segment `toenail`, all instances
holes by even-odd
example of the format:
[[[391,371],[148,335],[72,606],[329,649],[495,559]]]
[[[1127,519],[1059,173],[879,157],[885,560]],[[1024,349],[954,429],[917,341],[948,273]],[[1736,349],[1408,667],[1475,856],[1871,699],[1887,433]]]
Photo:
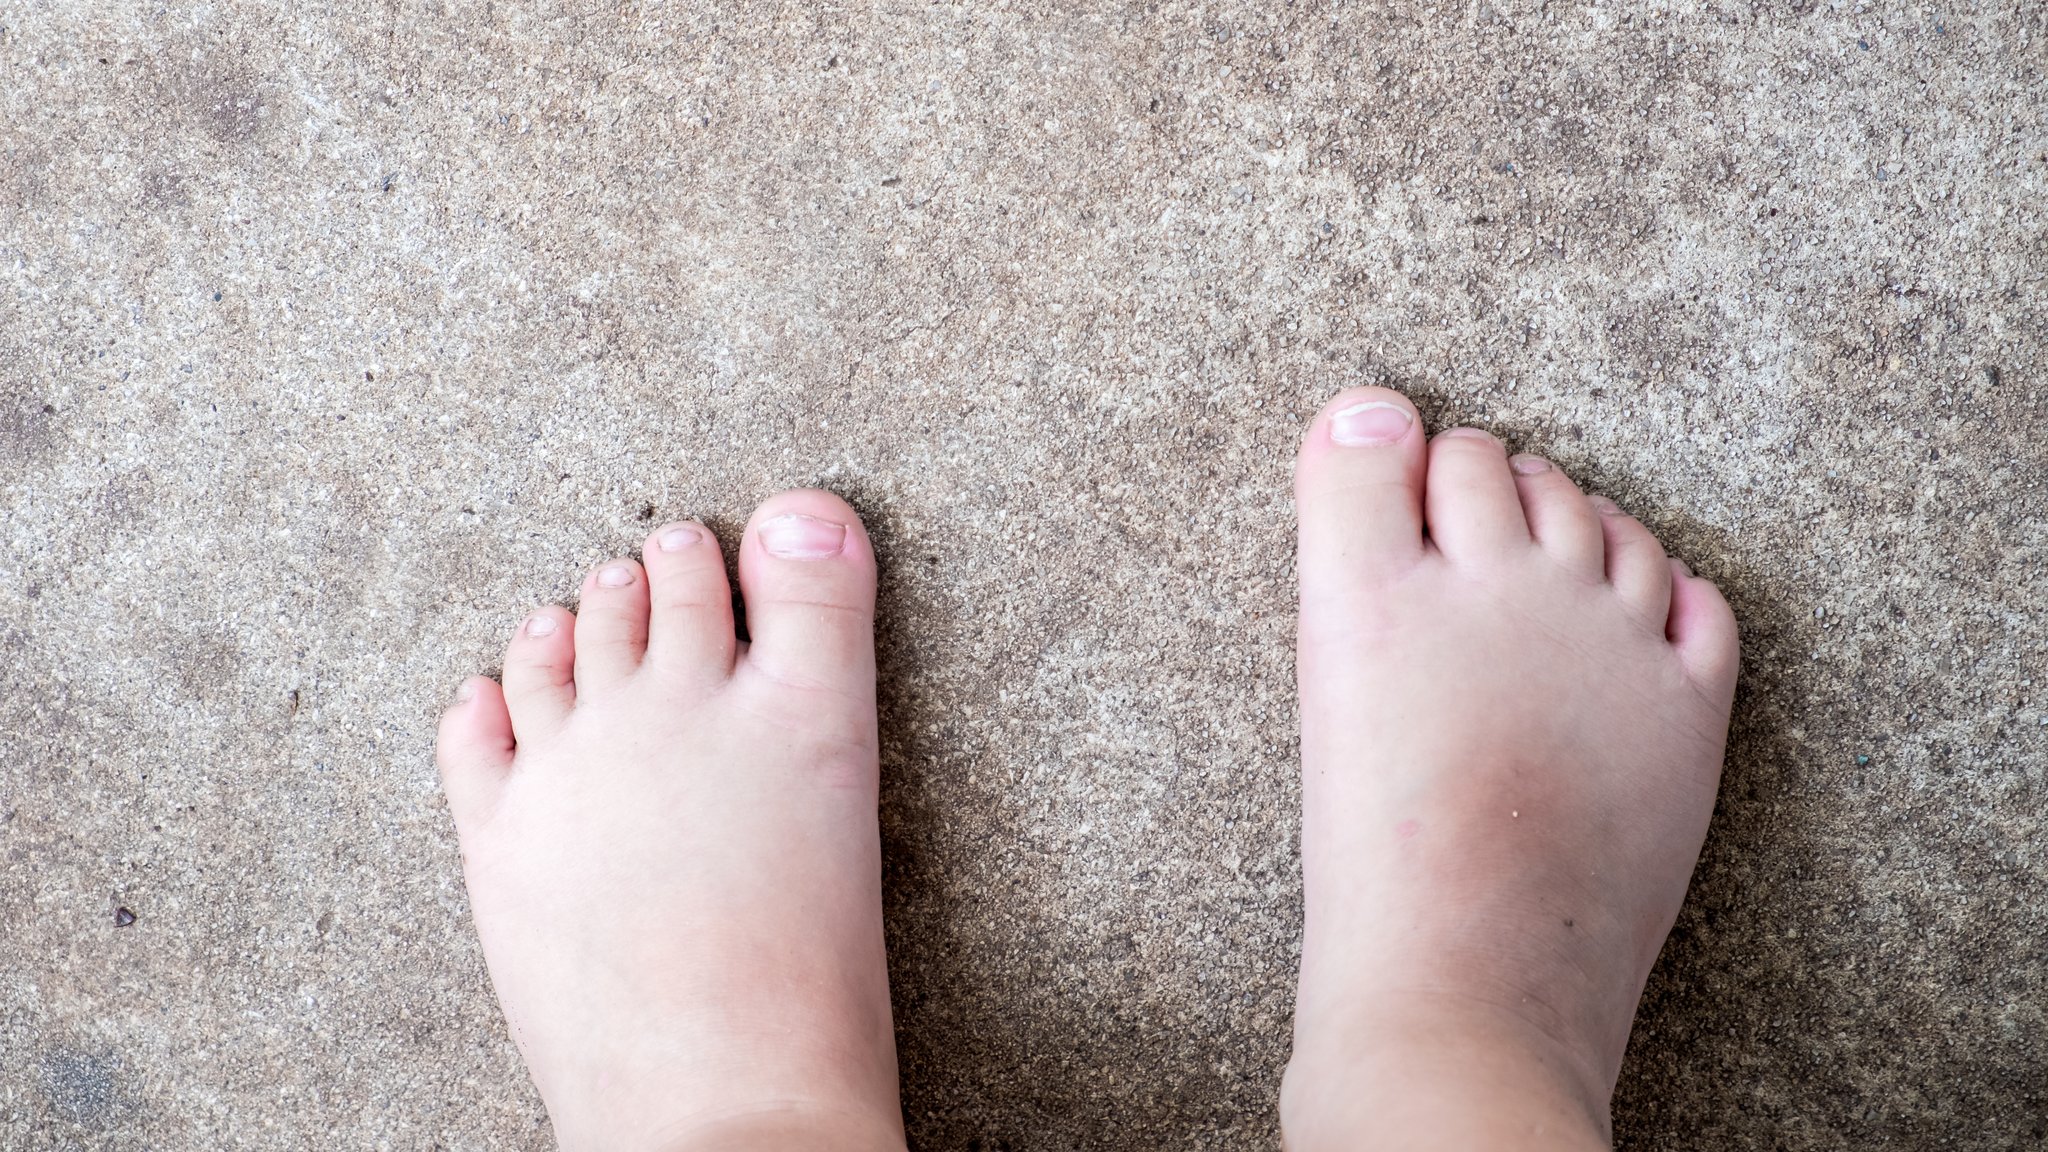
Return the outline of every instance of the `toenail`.
[[[1527,475],[1537,474],[1549,470],[1551,464],[1545,459],[1537,456],[1525,455],[1519,455],[1511,459],[1511,468],[1517,473]]]
[[[600,587],[617,588],[628,586],[633,582],[633,573],[628,566],[621,564],[606,566],[598,573],[597,582]]]
[[[534,637],[543,637],[553,634],[557,629],[558,623],[552,616],[545,614],[537,614],[529,618],[526,627],[527,635]]]
[[[771,554],[782,558],[807,560],[825,558],[841,553],[847,531],[843,525],[800,514],[785,514],[761,523],[758,531],[762,545]]]
[[[686,526],[677,526],[666,530],[658,537],[658,543],[661,550],[667,552],[679,551],[696,543],[703,538],[703,533],[694,527]]]
[[[1495,441],[1495,437],[1484,431],[1476,428],[1461,426],[1446,430],[1438,435],[1445,438],[1469,438],[1487,441]]]
[[[475,695],[475,684],[471,681],[465,681],[460,685],[455,699],[458,705],[469,702]]]
[[[1590,501],[1601,515],[1621,515],[1622,511],[1619,506],[1609,499],[1595,495]]]
[[[1333,414],[1330,425],[1331,439],[1339,444],[1358,446],[1385,444],[1397,441],[1405,436],[1414,419],[1403,406],[1383,401],[1369,401],[1350,406]]]

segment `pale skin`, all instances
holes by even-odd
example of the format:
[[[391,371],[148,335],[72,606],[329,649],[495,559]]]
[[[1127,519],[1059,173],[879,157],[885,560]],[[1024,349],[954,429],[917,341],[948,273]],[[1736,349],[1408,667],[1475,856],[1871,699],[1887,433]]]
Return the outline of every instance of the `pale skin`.
[[[1307,428],[1298,464],[1305,925],[1294,1047],[1279,1106],[1288,1149],[1605,1148],[1609,1108],[1637,998],[1679,908],[1713,808],[1737,664],[1735,621],[1716,589],[1671,560],[1644,527],[1549,466],[1470,428],[1426,436],[1411,404],[1397,392],[1362,387],[1339,394]],[[498,682],[472,677],[443,720],[438,753],[485,957],[508,1022],[566,1150],[902,1149],[882,928],[873,647],[874,559],[858,517],[836,496],[806,489],[771,498],[748,523],[737,560],[752,644],[737,643],[723,559],[711,533],[688,521],[656,531],[637,561],[608,561],[585,578],[579,614],[544,607],[520,626]]]

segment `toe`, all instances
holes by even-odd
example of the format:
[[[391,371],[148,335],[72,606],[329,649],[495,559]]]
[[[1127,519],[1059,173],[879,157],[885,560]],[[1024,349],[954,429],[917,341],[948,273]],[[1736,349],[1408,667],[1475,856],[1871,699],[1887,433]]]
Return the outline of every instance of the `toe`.
[[[641,565],[629,558],[617,558],[597,567],[584,579],[575,639],[575,673],[579,696],[587,698],[594,692],[601,692],[630,676],[640,665],[647,644],[649,605],[647,579]]]
[[[1739,662],[1739,631],[1732,609],[1713,582],[1693,575],[1682,561],[1671,559],[1671,597],[1666,632],[1696,682],[1725,701],[1732,699]]]
[[[1604,539],[1598,515],[1579,488],[1560,469],[1540,456],[1524,454],[1510,458],[1510,465],[1528,529],[1539,545],[1559,563],[1591,580],[1601,579],[1604,571]]]
[[[739,569],[751,645],[743,662],[755,672],[783,685],[873,699],[874,685],[873,624],[875,565],[871,547],[858,515],[840,497],[817,489],[780,493],[759,507],[742,538]]]
[[[1660,544],[1645,526],[1624,512],[1609,499],[1595,496],[1589,500],[1599,515],[1604,537],[1605,569],[1608,582],[1647,619],[1662,624],[1668,614],[1671,589],[1671,570]]]
[[[730,589],[718,540],[701,523],[681,522],[662,527],[650,536],[643,550],[651,607],[646,661],[665,670],[693,678],[722,678],[730,673],[737,645]]]
[[[487,812],[512,765],[514,747],[513,726],[500,685],[486,677],[471,677],[463,683],[455,702],[442,716],[435,752],[445,792],[458,827],[468,827]]]
[[[1414,406],[1402,395],[1386,388],[1362,387],[1341,392],[1319,413],[1305,434],[1297,460],[1296,488],[1303,595],[1314,596],[1356,586],[1359,575],[1386,574],[1406,569],[1423,555],[1422,489],[1425,465],[1425,442]]]
[[[547,737],[567,719],[577,696],[574,676],[576,617],[561,607],[549,606],[537,610],[524,621],[507,648],[503,673],[503,695],[517,741],[524,743]]]
[[[1439,549],[1455,561],[1482,560],[1523,550],[1530,544],[1529,530],[1504,449],[1499,440],[1477,429],[1461,427],[1445,431],[1431,440],[1425,491],[1425,510],[1429,535]]]

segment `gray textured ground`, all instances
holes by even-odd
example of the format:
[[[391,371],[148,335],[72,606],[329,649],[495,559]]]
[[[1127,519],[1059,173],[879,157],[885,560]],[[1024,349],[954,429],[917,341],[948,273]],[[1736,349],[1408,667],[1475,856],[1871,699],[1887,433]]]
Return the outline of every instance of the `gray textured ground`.
[[[1060,15],[1032,6],[594,3],[576,11],[470,0],[186,5],[0,2],[0,1141],[6,1148],[548,1148],[549,1136],[486,987],[430,762],[431,719],[461,674],[487,666],[526,605],[569,596],[585,566],[636,543],[652,519],[699,513],[727,532],[775,488],[821,482],[856,501],[881,545],[888,901],[907,1113],[922,1149],[1270,1148],[1299,917],[1290,653],[1292,439],[1337,385],[1375,379],[1567,463],[1730,589],[1748,660],[1725,791],[1693,895],[1649,991],[1616,1108],[1628,1148],[2010,1148],[2048,1140],[2048,126],[2048,9],[1838,4],[1131,4]]]

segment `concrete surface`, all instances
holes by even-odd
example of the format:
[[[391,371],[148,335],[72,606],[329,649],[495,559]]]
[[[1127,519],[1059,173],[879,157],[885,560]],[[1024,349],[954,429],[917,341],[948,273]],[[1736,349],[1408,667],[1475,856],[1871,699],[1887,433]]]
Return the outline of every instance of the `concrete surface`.
[[[1649,990],[1616,1109],[1628,1149],[2018,1148],[2048,1141],[2048,447],[2048,10],[2037,5],[1220,3],[1045,6],[604,3],[562,8],[478,0],[183,5],[3,0],[0,19],[0,1147],[544,1149],[551,1139],[488,993],[430,760],[431,719],[462,673],[492,665],[508,627],[663,517],[701,513],[726,532],[779,486],[829,484],[861,507],[881,544],[888,903],[908,1121],[919,1149],[1271,1148],[1298,933],[1289,462],[1299,423],[1338,385],[1383,380],[1559,461],[1642,516],[1738,605],[1748,660],[1724,796],[1691,900]]]

